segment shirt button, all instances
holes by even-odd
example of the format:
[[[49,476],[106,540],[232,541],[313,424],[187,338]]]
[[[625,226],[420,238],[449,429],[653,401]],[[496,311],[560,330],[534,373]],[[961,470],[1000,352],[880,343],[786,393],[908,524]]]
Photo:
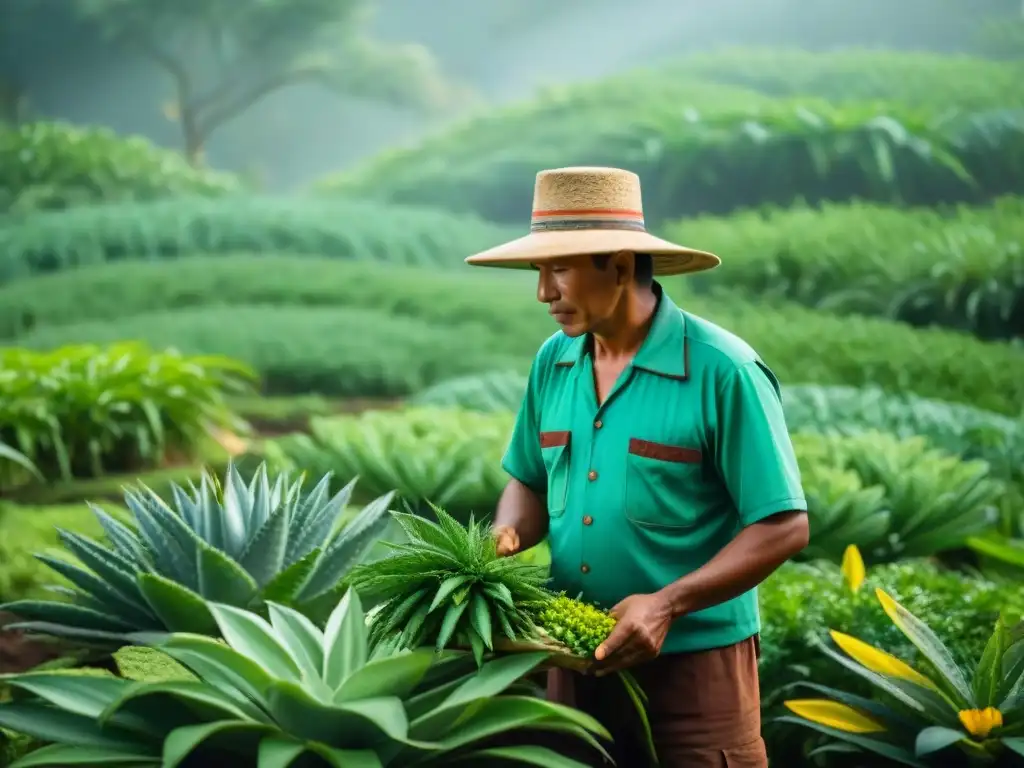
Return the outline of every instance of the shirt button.
[[[593,481],[597,479],[598,475],[596,471],[592,470],[588,473],[588,476],[589,480]]]
[[[597,429],[601,429],[604,423],[600,420],[598,420],[594,422],[594,428]]]
[[[590,571],[590,567],[586,564],[582,564],[581,567],[581,572],[585,574],[589,573]]]
[[[591,525],[594,519],[590,516],[588,515],[583,517],[583,524],[587,526]]]

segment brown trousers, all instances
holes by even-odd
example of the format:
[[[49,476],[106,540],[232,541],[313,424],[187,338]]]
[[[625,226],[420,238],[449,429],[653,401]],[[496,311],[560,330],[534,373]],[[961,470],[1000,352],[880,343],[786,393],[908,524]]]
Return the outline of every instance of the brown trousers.
[[[767,768],[767,755],[761,735],[760,700],[757,664],[760,643],[756,636],[731,646],[693,653],[665,655],[631,670],[648,698],[646,709],[661,768]],[[621,681],[615,674],[599,678],[556,669],[548,672],[548,699],[575,707],[593,716],[609,730],[615,741],[607,748],[619,768],[643,768],[649,764],[638,717]],[[557,751],[595,768],[608,765],[594,750],[578,744],[566,745]]]

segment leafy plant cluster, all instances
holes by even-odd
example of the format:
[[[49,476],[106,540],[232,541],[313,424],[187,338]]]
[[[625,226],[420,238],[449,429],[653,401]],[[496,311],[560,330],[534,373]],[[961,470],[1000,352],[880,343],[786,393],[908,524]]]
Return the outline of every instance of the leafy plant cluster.
[[[739,288],[760,299],[778,295],[831,313],[881,315],[919,326],[935,325],[959,329],[989,340],[1024,336],[1024,198],[1008,197],[995,200],[990,207],[904,210],[861,203],[744,212],[723,218],[704,217],[683,221],[666,228],[666,237],[697,244],[722,256],[724,267],[687,278],[697,290],[718,284]]]
[[[392,203],[432,203],[458,212],[475,212],[492,221],[512,224],[523,221],[522,201],[531,199],[534,177],[538,169],[576,165],[607,165],[632,169],[643,178],[646,221],[655,228],[667,219],[704,213],[721,214],[753,206],[862,199],[892,204],[924,205],[958,201],[980,201],[1021,191],[1021,169],[1024,165],[1024,116],[1014,111],[936,115],[890,103],[837,106],[807,98],[734,108],[706,108],[683,101],[652,100],[628,110],[613,104],[605,112],[549,110],[543,101],[529,110],[499,111],[484,119],[468,119],[413,146],[369,159],[351,171],[324,180],[316,187],[320,193]]]
[[[766,738],[772,759],[786,765],[802,765],[807,747],[817,743],[805,729],[775,720],[774,714],[783,714],[782,700],[795,697],[795,683],[811,683],[865,697],[873,696],[873,685],[848,667],[837,663],[817,648],[829,629],[851,635],[874,647],[881,648],[928,674],[932,672],[926,657],[880,609],[872,591],[879,587],[925,623],[934,628],[959,663],[980,659],[1000,613],[1012,614],[1024,611],[1024,601],[1018,591],[992,581],[948,570],[917,559],[872,567],[862,588],[852,592],[835,564],[785,564],[758,589],[762,621],[760,674]]]
[[[461,265],[464,257],[516,235],[472,216],[409,206],[386,206],[358,201],[237,195],[223,198],[188,197],[170,200],[93,205],[21,217],[0,227],[0,281],[114,261],[175,259],[198,254],[229,254],[236,252],[306,255],[434,266]]]
[[[812,516],[812,539],[807,555],[839,560],[847,544],[855,543],[875,561],[929,555],[960,547],[969,536],[991,529],[997,520],[997,501],[1004,492],[1004,484],[991,477],[984,461],[966,462],[930,447],[922,437],[899,440],[883,433],[866,432],[852,435],[798,434],[794,441]],[[424,407],[311,420],[312,434],[294,434],[266,441],[260,451],[272,466],[291,470],[306,466],[319,475],[331,471],[340,482],[359,476],[368,493],[379,493],[381,488],[393,488],[413,505],[443,499],[446,507],[464,519],[472,512],[489,515],[508,479],[499,466],[511,432],[512,412],[477,413]]]
[[[240,431],[247,427],[229,409],[225,396],[233,392],[249,391],[255,375],[247,367],[228,358],[216,356],[184,356],[173,351],[157,352],[139,343],[123,342],[104,347],[88,345],[59,347],[45,353],[17,348],[0,348],[0,441],[24,454],[45,478],[65,480],[158,465],[173,451],[188,455],[217,429]],[[0,486],[25,478],[26,471],[16,463],[0,471]]]
[[[791,48],[726,47],[712,51],[695,53],[667,62],[660,67],[666,79],[695,80],[748,89],[773,98],[808,96],[820,97],[836,104],[878,101],[893,101],[915,108],[926,108],[940,113],[949,110],[979,110],[1024,107],[1024,95],[1018,87],[1023,69],[1018,65],[967,56],[925,52],[846,49],[823,52]]]
[[[524,373],[541,343],[556,330],[536,299],[530,275],[442,274],[426,269],[327,260],[261,259],[219,259],[211,257],[161,265],[109,265],[82,270],[71,277],[51,276],[0,287],[0,326],[18,334],[18,317],[33,316],[37,329],[17,337],[24,346],[47,348],[71,341],[112,340],[128,334],[155,344],[172,344],[188,352],[229,354],[256,366],[274,392],[342,392],[367,396],[416,391],[426,384],[465,374],[507,369]],[[756,302],[722,290],[702,297],[674,291],[674,296],[688,311],[714,321],[747,340],[785,382],[853,386],[876,385],[888,392],[907,392],[1017,416],[1024,398],[1024,358],[1011,344],[983,343],[957,332],[913,328],[881,319],[831,316],[786,302]],[[100,303],[89,291],[100,285],[122,285],[117,305]]]
[[[181,196],[215,197],[240,191],[241,183],[232,175],[193,168],[176,152],[160,149],[141,137],[123,137],[106,128],[74,126],[60,122],[36,122],[15,126],[0,126],[0,214],[21,214],[97,203],[142,201]]]

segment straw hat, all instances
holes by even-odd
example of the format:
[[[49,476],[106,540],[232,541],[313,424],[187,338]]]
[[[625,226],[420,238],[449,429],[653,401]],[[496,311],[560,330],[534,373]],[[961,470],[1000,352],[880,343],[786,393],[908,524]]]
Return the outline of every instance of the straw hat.
[[[648,233],[644,225],[640,181],[635,173],[615,168],[593,167],[571,167],[540,171],[536,178],[530,234],[469,257],[464,261],[472,265],[509,268],[530,268],[531,264],[568,256],[628,251],[653,255],[654,275],[673,275],[707,270],[720,265],[720,259],[713,254],[668,242]]]

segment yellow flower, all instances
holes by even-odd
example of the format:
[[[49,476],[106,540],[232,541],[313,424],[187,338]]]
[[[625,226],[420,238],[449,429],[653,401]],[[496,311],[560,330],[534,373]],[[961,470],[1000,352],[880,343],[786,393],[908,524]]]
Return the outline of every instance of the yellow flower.
[[[934,682],[898,658],[892,655],[851,636],[832,630],[830,634],[833,640],[846,654],[866,668],[879,674],[908,681],[936,691],[940,690]]]
[[[815,723],[849,733],[874,733],[886,731],[885,726],[872,717],[854,708],[838,702],[824,699],[787,700],[783,704],[798,716]]]
[[[989,706],[982,710],[974,709],[959,711],[959,717],[960,721],[972,736],[979,739],[986,739],[992,730],[1002,726],[1003,722],[1002,713],[994,707]]]
[[[865,579],[866,571],[864,561],[858,548],[855,544],[851,544],[846,547],[842,560],[841,571],[851,591],[856,592],[860,589]]]

